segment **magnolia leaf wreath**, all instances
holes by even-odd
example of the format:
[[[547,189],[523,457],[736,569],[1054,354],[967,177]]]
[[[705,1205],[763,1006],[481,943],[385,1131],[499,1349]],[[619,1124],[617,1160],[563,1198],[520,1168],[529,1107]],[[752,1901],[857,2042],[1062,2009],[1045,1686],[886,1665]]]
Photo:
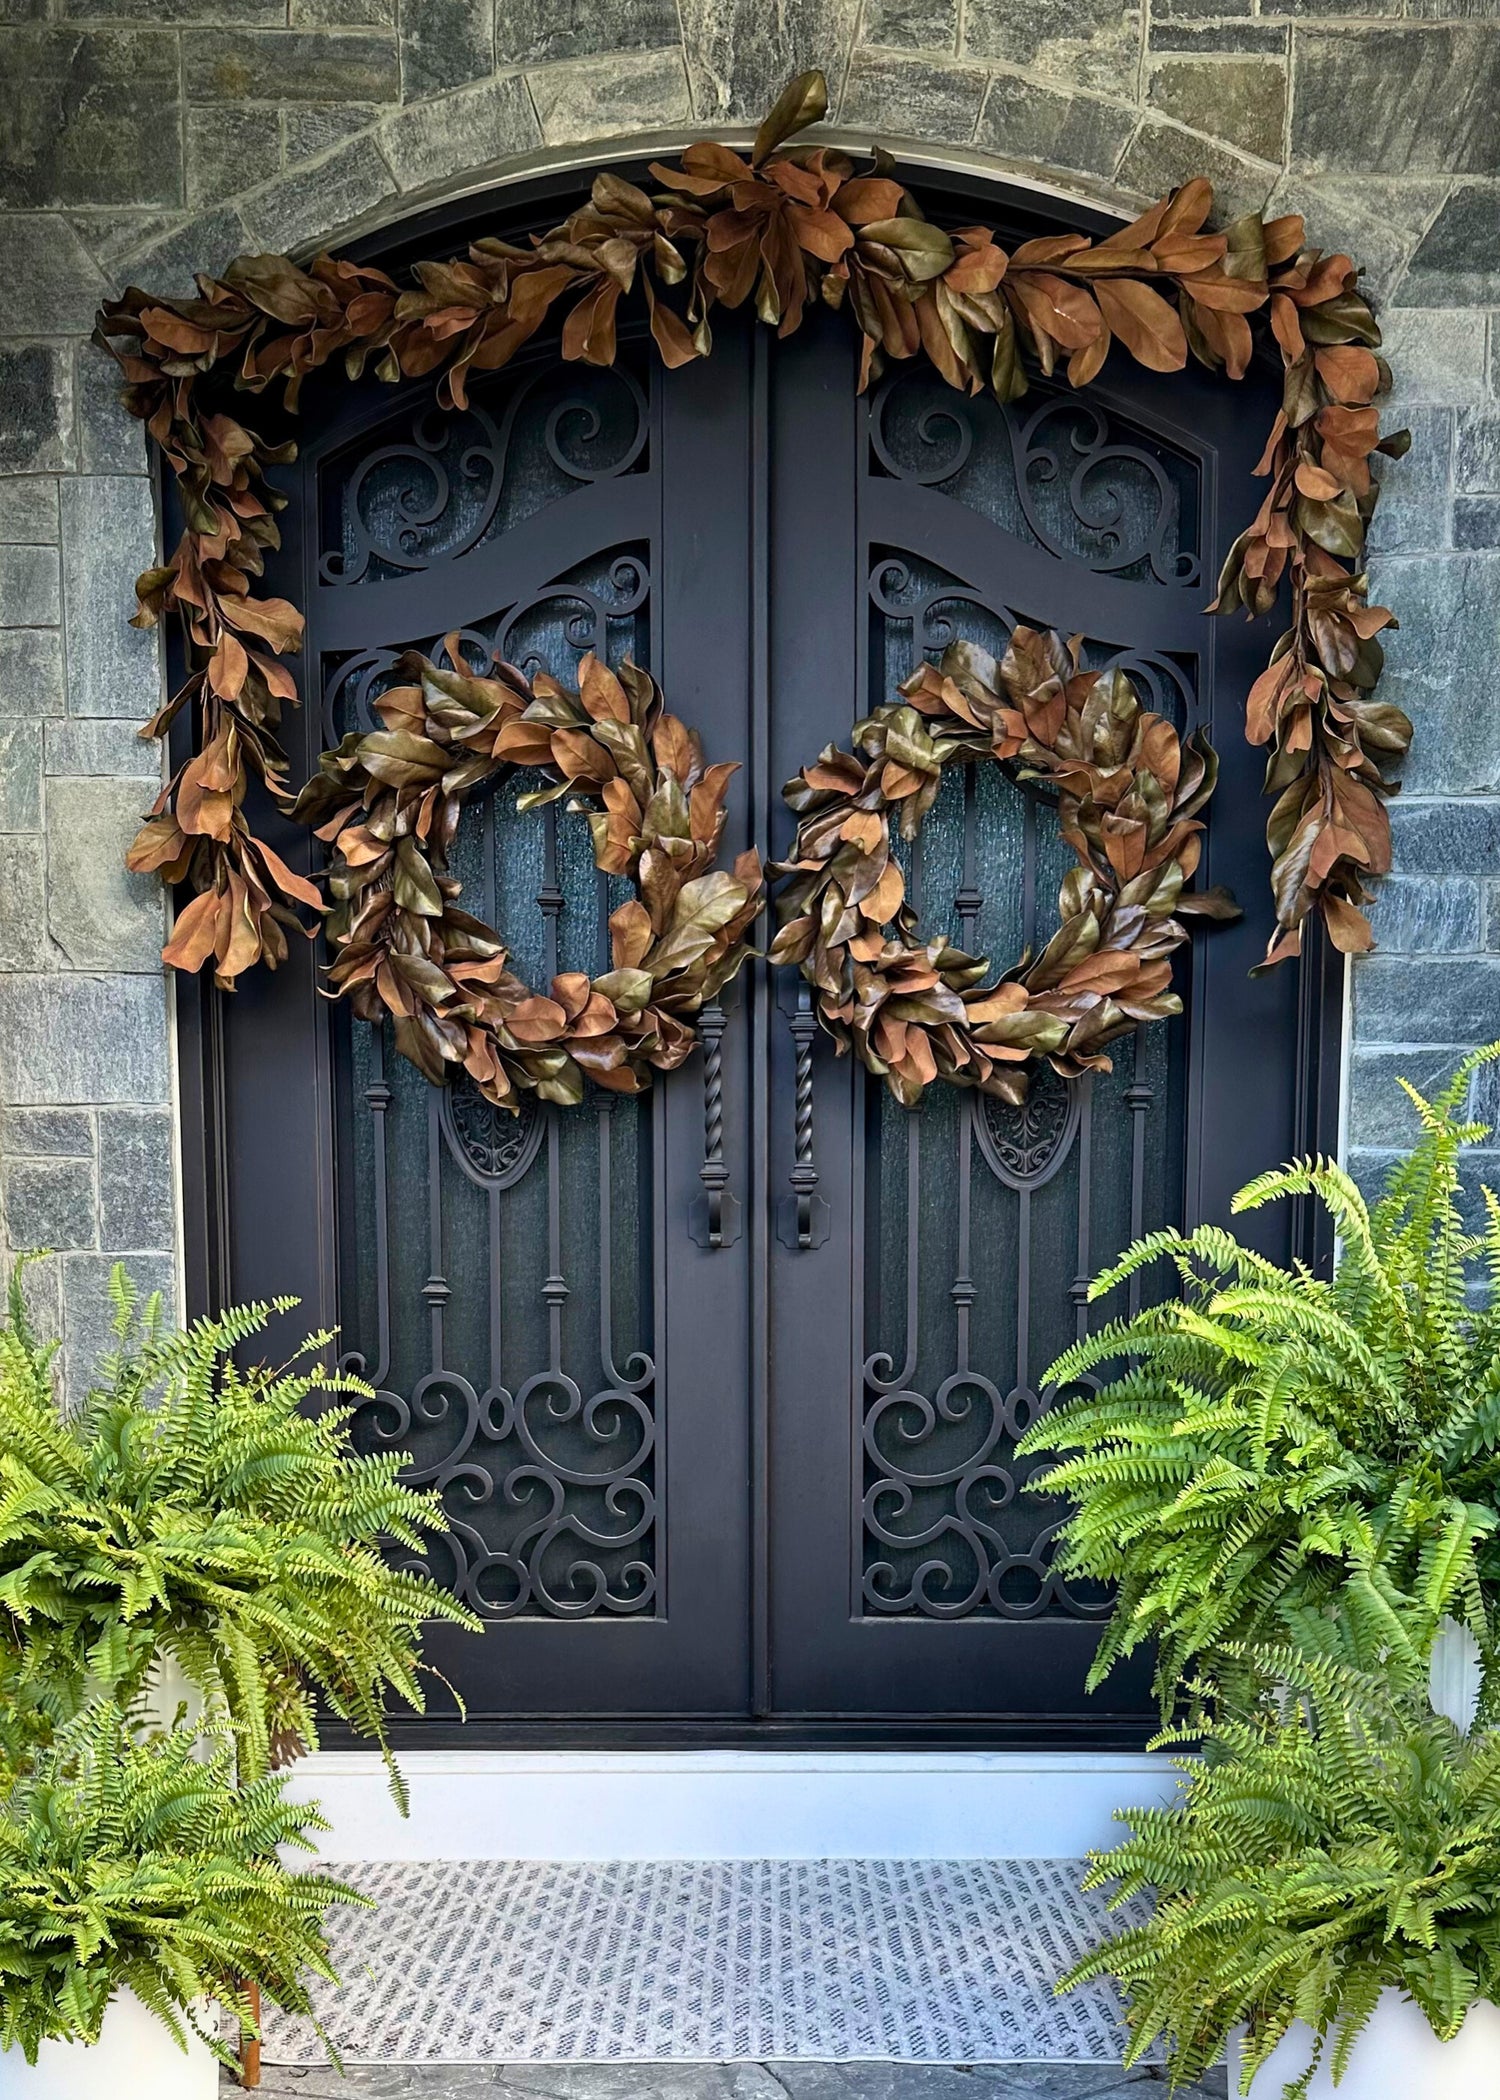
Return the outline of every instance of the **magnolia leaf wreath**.
[[[541,672],[531,681],[504,662],[484,677],[473,672],[450,635],[445,668],[412,651],[396,661],[399,683],[374,703],[384,727],[350,734],[321,763],[292,809],[329,847],[331,985],[365,1021],[393,1020],[396,1045],[435,1084],[463,1068],[492,1103],[516,1111],[525,1092],[565,1105],[582,1099],[586,1078],[611,1091],[633,1093],[682,1063],[695,1045],[694,1016],[732,977],[748,952],[744,935],[764,904],[763,871],[754,849],[738,856],[732,871],[716,867],[732,764],[706,764],[697,735],[667,709],[649,674],[627,661],[616,675],[591,653],[583,659],[576,694]],[[448,863],[465,799],[517,768],[541,768],[550,784],[517,798],[522,810],[568,797],[568,809],[587,813],[597,868],[632,880],[638,893],[609,916],[612,969],[592,979],[581,971],[554,975],[549,994],[534,993],[513,973],[500,937],[457,905],[461,888]],[[203,893],[179,918],[173,944],[213,941],[212,893]]]
[[[228,411],[229,394],[281,386],[292,410],[305,376],[339,358],[352,380],[369,364],[389,383],[436,374],[440,402],[462,409],[471,376],[501,369],[561,306],[560,356],[610,366],[622,300],[640,295],[663,363],[674,367],[711,353],[713,311],[747,304],[784,337],[815,301],[847,312],[860,336],[860,387],[893,361],[922,356],[954,387],[1013,401],[1028,389],[1028,365],[1084,387],[1116,344],[1149,370],[1177,371],[1190,357],[1237,380],[1250,366],[1257,327],[1284,366],[1283,397],[1259,467],[1270,483],[1260,510],[1230,551],[1212,610],[1265,615],[1289,582],[1292,620],[1247,699],[1247,736],[1266,747],[1275,925],[1266,961],[1297,954],[1306,917],[1319,912],[1340,949],[1369,947],[1366,880],[1390,866],[1385,763],[1407,750],[1412,726],[1400,709],[1374,699],[1389,611],[1369,604],[1361,556],[1377,494],[1369,459],[1406,450],[1407,433],[1380,436],[1377,403],[1391,382],[1351,258],[1308,245],[1300,216],[1245,216],[1211,233],[1212,185],[1194,178],[1102,241],[1068,233],[1025,242],[1008,254],[981,224],[949,232],[932,223],[882,151],[863,172],[841,151],[784,143],[827,112],[826,82],[814,71],[790,83],[745,155],[707,141],[651,168],[654,193],[603,171],[579,211],[526,245],[481,238],[460,258],[419,262],[403,278],[324,254],[304,268],[278,255],[243,256],[184,300],[131,290],[102,309],[95,337],[123,367],[126,403],[145,423],[178,480],[186,529],[165,562],[138,580],[138,626],[175,613],[186,630],[188,678],[142,733],[162,737],[183,706],[197,710],[197,755],[173,775],[128,861],[197,892],[190,939],[180,931],[164,952],[177,968],[212,967],[225,987],[260,960],[274,966],[319,894],[253,833],[243,805],[252,777],[286,810],[295,800],[276,736],[281,708],[298,697],[284,658],[301,646],[302,612],[257,588],[284,498],[267,476],[294,448],[268,442]]]
[[[1189,936],[1184,917],[1232,918],[1239,909],[1222,889],[1185,893],[1201,854],[1201,811],[1214,791],[1218,759],[1201,734],[1181,740],[1168,719],[1144,709],[1124,673],[1080,670],[1077,644],[1018,625],[1001,662],[970,641],[951,643],[937,667],[922,661],[900,689],[905,700],[884,705],[853,729],[853,753],[829,746],[782,791],[801,819],[789,859],[770,870],[785,880],[771,960],[799,966],[815,992],[818,1016],[841,1050],[850,1049],[908,1107],[938,1077],[1019,1104],[1027,1093],[1028,1065],[1045,1061],[1066,1078],[1109,1065],[1104,1046],[1138,1023],[1180,1013],[1169,957]],[[993,759],[1056,793],[1061,833],[1078,858],[1061,885],[1058,929],[1042,951],[1001,972],[938,936],[923,941],[892,843],[892,820],[913,841],[937,796],[944,766]]]

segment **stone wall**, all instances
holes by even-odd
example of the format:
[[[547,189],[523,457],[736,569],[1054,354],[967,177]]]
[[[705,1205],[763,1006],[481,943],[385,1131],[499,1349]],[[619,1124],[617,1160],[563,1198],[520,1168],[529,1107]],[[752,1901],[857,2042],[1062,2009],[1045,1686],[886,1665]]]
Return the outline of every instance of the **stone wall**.
[[[121,1252],[149,1285],[174,1276],[169,1001],[156,963],[163,909],[153,886],[124,876],[119,860],[156,768],[134,733],[161,690],[157,644],[127,627],[132,577],[153,555],[153,499],[140,439],[112,399],[112,369],[85,341],[99,297],[133,280],[170,290],[246,248],[318,244],[577,142],[730,127],[756,117],[788,74],[816,62],[830,75],[841,132],[920,141],[1106,203],[1130,206],[1196,171],[1210,173],[1228,207],[1303,208],[1323,245],[1348,245],[1368,268],[1416,447],[1396,468],[1378,523],[1376,588],[1401,610],[1388,689],[1417,718],[1418,744],[1395,820],[1397,868],[1376,913],[1382,951],[1355,972],[1348,1140],[1356,1167],[1370,1171],[1408,1132],[1387,1079],[1437,1073],[1463,1048],[1500,1031],[1500,324],[1500,57],[1500,0],[831,0],[0,0],[0,1165],[5,1240],[59,1250],[34,1285],[80,1360],[100,1335],[103,1273]]]

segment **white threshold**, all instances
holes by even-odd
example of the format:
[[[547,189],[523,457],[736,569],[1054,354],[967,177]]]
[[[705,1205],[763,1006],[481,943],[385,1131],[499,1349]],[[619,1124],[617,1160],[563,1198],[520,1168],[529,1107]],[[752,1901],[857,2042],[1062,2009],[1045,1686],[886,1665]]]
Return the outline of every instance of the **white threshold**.
[[[317,1801],[333,1827],[319,1847],[327,1859],[372,1861],[822,1858],[1071,1858],[1119,1840],[1114,1810],[1169,1800],[1175,1776],[1166,1757],[1127,1752],[927,1751],[885,1752],[738,1750],[595,1752],[415,1751],[399,1759],[412,1795],[409,1819],[398,1814],[379,1756],[367,1752],[320,1751],[295,1767],[290,1790],[296,1799]]]

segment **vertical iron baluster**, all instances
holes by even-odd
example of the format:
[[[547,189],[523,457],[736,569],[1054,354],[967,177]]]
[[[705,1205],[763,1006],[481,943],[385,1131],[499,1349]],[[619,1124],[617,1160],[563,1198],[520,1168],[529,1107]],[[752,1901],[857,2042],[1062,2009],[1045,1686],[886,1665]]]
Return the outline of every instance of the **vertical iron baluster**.
[[[956,1373],[962,1376],[970,1369],[970,1315],[976,1294],[971,1269],[971,1232],[972,1142],[975,1095],[966,1089],[959,1100],[959,1160],[957,1272],[950,1290],[950,1298],[956,1312]]]
[[[376,1300],[378,1361],[373,1370],[368,1368],[361,1352],[347,1352],[340,1360],[342,1367],[353,1369],[377,1388],[383,1388],[390,1372],[391,1348],[390,1279],[390,1223],[388,1213],[387,1113],[394,1095],[384,1073],[384,1027],[368,1023],[372,1073],[364,1095],[373,1123],[373,1163],[376,1258]]]
[[[569,1294],[562,1268],[561,1241],[561,1133],[557,1106],[547,1104],[548,1209],[548,1270],[541,1293],[548,1310],[549,1368],[556,1373],[562,1370],[562,1310]],[[564,902],[558,879],[556,806],[548,805],[545,810],[543,883],[536,896],[545,927],[545,965],[550,985],[559,968],[559,920]]]
[[[420,1290],[429,1310],[430,1350],[430,1369],[435,1373],[444,1369],[444,1311],[452,1292],[443,1271],[441,1180],[442,1142],[440,1116],[440,1089],[431,1088],[428,1098],[429,1275]]]
[[[972,1150],[976,1098],[966,1089],[960,1099],[958,1120],[959,1154],[958,1268],[949,1296],[956,1310],[956,1370],[961,1376],[970,1369],[970,1315],[976,1293],[972,1275],[971,1236]],[[977,920],[984,899],[977,885],[977,793],[976,770],[972,765],[963,769],[963,881],[954,902],[959,924],[958,946],[973,953]]]
[[[1074,1083],[1079,1088],[1081,1098],[1078,1143],[1079,1149],[1077,1254],[1075,1276],[1068,1291],[1075,1310],[1076,1339],[1083,1340],[1088,1332],[1088,1297],[1091,1263],[1091,1175],[1092,1073],[1086,1073]]]
[[[795,1048],[794,1165],[788,1177],[793,1193],[782,1200],[778,1234],[785,1245],[798,1251],[816,1248],[827,1240],[830,1227],[829,1205],[818,1192],[819,1177],[814,1154],[814,1103],[812,1050],[818,1027],[809,984],[799,977],[789,1024]]]
[[[1146,1077],[1147,1042],[1144,1024],[1138,1023],[1135,1031],[1133,1078],[1123,1097],[1132,1117],[1131,1205],[1129,1238],[1132,1242],[1142,1234],[1144,1222],[1144,1190],[1146,1115],[1154,1100],[1154,1092]],[[1140,1310],[1140,1271],[1128,1282],[1129,1314],[1134,1315]]]

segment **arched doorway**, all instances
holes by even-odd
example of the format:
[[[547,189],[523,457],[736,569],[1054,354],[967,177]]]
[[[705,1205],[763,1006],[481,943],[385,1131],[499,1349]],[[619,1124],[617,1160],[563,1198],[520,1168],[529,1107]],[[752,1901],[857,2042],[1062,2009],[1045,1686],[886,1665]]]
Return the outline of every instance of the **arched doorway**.
[[[1243,625],[1202,616],[1224,548],[1255,506],[1256,388],[1112,364],[1083,398],[1041,384],[1011,409],[951,393],[924,368],[898,368],[860,398],[849,331],[820,313],[788,342],[727,315],[710,361],[671,374],[629,340],[612,371],[560,364],[549,340],[445,415],[429,390],[315,381],[304,392],[277,585],[309,612],[301,714],[289,723],[294,772],[358,725],[400,650],[446,636],[568,677],[586,648],[647,663],[717,755],[738,758],[728,845],[784,851],[793,825],[779,786],[954,632],[996,645],[1018,619],[1083,635],[1089,662],[1119,662],[1179,727],[1205,726],[1224,762],[1208,833],[1206,879],[1235,888],[1249,918],[1196,941],[1180,972],[1184,1018],[1124,1044],[1109,1075],[1037,1085],[1024,1112],[941,1088],[905,1112],[821,1039],[794,975],[755,964],[704,1027],[704,1052],[643,1101],[596,1099],[511,1120],[461,1084],[436,1093],[375,1034],[320,998],[309,953],[227,999],[208,990],[187,1018],[188,1127],[206,1134],[191,1173],[204,1208],[199,1296],[221,1300],[296,1289],[380,1390],[357,1433],[397,1444],[441,1494],[450,1528],[429,1561],[490,1623],[483,1640],[434,1638],[432,1657],[464,1695],[467,1742],[996,1741],[1093,1747],[1141,1740],[1149,1718],[1143,1668],[1083,1694],[1102,1601],[1063,1585],[1049,1558],[1057,1511],[1026,1492],[1010,1446],[1042,1403],[1045,1366],[1087,1320],[1086,1280],[1137,1231],[1223,1212],[1242,1179],[1319,1137],[1333,1019],[1322,959],[1252,982],[1264,872],[1259,759],[1243,745],[1240,711],[1264,647]],[[977,952],[1011,953],[1047,931],[1064,855],[1047,798],[988,770],[946,783],[907,875],[925,916]],[[609,896],[577,816],[516,816],[512,789],[469,811],[458,866],[533,982],[557,967],[598,968]],[[390,263],[496,231],[514,239],[555,219],[561,177],[365,242],[359,259]],[[923,194],[956,225],[983,215],[1007,245],[1057,227],[1023,197],[927,178]],[[438,1746],[457,1722],[445,1691],[405,1740]],[[1265,1245],[1287,1254],[1298,1221],[1270,1217]]]

